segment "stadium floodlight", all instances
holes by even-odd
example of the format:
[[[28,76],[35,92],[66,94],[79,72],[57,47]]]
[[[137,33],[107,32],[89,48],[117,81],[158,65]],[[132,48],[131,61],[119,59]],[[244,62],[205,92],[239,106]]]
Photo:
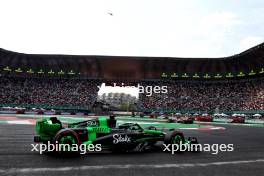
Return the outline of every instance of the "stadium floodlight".
[[[74,75],[75,73],[75,71],[74,73],[72,69],[71,71],[67,73],[70,75]]]
[[[30,68],[30,69],[26,72],[31,74],[35,72]]]
[[[43,74],[44,73],[42,69],[41,69],[36,73],[41,74]]]
[[[21,69],[22,68],[19,68],[14,71],[20,73],[23,72]]]
[[[252,69],[251,72],[247,75],[251,75],[249,76],[254,75],[256,74]]]
[[[161,76],[165,78],[169,76],[165,73],[161,73],[163,74]]]
[[[61,71],[57,73],[60,75],[66,74],[65,73],[65,72],[61,70],[59,70]]]
[[[218,74],[215,76],[213,77],[217,78],[222,78],[222,75]]]
[[[246,75],[242,72],[241,72],[236,76],[241,77],[245,76]]]
[[[235,76],[231,73],[229,73],[225,76],[228,78],[231,78]]]
[[[188,77],[187,73],[185,73],[181,76],[184,78],[188,78],[189,76]]]
[[[9,66],[7,66],[2,70],[7,71],[12,71],[12,68],[11,70]]]
[[[193,75],[193,78],[200,78],[200,76],[196,73],[197,74]]]
[[[179,76],[175,73],[174,73],[170,76],[173,78],[177,77]]]
[[[210,78],[212,77],[208,74],[207,74],[203,77],[207,79]]]
[[[54,74],[53,70],[52,69],[47,73],[50,74]]]

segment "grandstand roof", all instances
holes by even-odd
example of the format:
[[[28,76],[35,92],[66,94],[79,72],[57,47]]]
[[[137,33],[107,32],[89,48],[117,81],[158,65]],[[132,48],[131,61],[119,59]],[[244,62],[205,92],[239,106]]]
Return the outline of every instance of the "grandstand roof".
[[[121,56],[111,56],[89,55],[85,56],[79,55],[65,55],[31,54],[18,53],[2,49],[0,49],[0,66],[1,72],[6,71],[12,72],[19,69],[23,72],[37,74],[41,69],[45,74],[51,71],[55,74],[60,72],[66,74],[72,72],[76,74],[84,75],[89,77],[93,77],[107,79],[148,79],[165,77],[182,78],[194,78],[195,74],[202,79],[206,75],[213,77],[217,75],[224,77],[228,74],[235,76],[242,73],[246,75],[256,75],[264,73],[264,43],[263,43],[233,56],[218,58],[186,58],[164,57],[143,57]]]

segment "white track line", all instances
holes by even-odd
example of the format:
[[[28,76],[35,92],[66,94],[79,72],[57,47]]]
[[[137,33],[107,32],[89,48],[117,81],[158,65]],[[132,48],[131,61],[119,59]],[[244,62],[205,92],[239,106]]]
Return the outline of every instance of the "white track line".
[[[32,123],[30,121],[26,120],[14,120],[12,121],[7,121],[8,124],[15,124],[28,125],[32,125]]]
[[[46,168],[14,168],[3,170],[5,169],[0,169],[0,173],[10,174],[15,173],[22,173],[43,172],[59,172],[72,171],[76,170],[79,171],[109,169],[143,169],[164,168],[178,168],[199,167],[217,166],[228,165],[238,165],[242,164],[259,163],[263,163],[264,159],[258,159],[256,160],[252,160],[232,161],[219,162],[203,163],[196,163],[176,164],[148,164],[150,165],[143,164],[135,165],[131,164],[123,165],[103,165],[91,166],[85,165],[87,166],[71,167],[66,167]]]

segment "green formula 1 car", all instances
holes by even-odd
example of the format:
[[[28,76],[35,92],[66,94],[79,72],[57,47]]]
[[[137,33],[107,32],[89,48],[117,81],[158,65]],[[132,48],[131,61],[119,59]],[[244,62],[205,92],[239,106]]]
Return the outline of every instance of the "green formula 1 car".
[[[197,138],[188,138],[188,140],[185,139],[183,133],[176,131],[172,129],[166,133],[163,131],[157,130],[155,127],[151,126],[145,129],[136,123],[126,123],[116,126],[116,122],[115,118],[110,116],[110,118],[106,118],[102,117],[95,119],[69,124],[67,128],[64,128],[61,123],[56,117],[52,117],[49,119],[45,119],[37,121],[36,126],[36,130],[37,136],[34,137],[34,142],[40,142],[45,144],[49,143],[53,143],[74,145],[95,145],[100,144],[103,150],[109,150],[115,152],[144,151],[153,148],[157,148],[157,143],[170,144],[180,144],[178,143],[186,144],[197,143]]]

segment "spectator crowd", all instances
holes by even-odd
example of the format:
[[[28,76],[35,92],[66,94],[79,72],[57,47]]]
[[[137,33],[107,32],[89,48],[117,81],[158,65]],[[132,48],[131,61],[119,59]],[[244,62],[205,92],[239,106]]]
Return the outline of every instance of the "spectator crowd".
[[[92,80],[81,79],[51,78],[31,78],[9,77],[0,77],[0,104],[4,104],[35,105],[40,106],[44,105],[53,106],[81,107],[90,107],[96,99],[99,88],[97,86],[101,85],[98,81]]]
[[[141,108],[146,109],[162,109],[177,110],[181,109],[196,110],[217,110],[215,109],[224,110],[264,110],[264,79],[255,79],[253,80],[245,80],[214,82],[210,81],[204,82],[199,81],[177,82],[169,82],[165,83],[161,82],[145,82],[142,84],[146,86],[148,85],[155,86],[157,85],[162,86],[166,85],[168,90],[168,94],[154,94],[149,97],[142,93],[139,97],[141,103],[139,104]]]
[[[180,110],[184,109],[189,110],[228,110],[264,110],[264,78],[259,78],[257,79],[225,81],[208,81],[204,82],[198,81],[175,81],[171,82],[157,81],[144,81],[140,83],[140,85],[147,86],[167,86],[168,93],[155,93],[150,96],[144,93],[139,95],[138,106],[142,109],[157,109]],[[0,104],[17,104],[21,105],[52,106],[79,107],[90,108],[96,100],[99,89],[101,82],[97,80],[85,79],[55,78],[34,78],[8,77],[0,76]]]

